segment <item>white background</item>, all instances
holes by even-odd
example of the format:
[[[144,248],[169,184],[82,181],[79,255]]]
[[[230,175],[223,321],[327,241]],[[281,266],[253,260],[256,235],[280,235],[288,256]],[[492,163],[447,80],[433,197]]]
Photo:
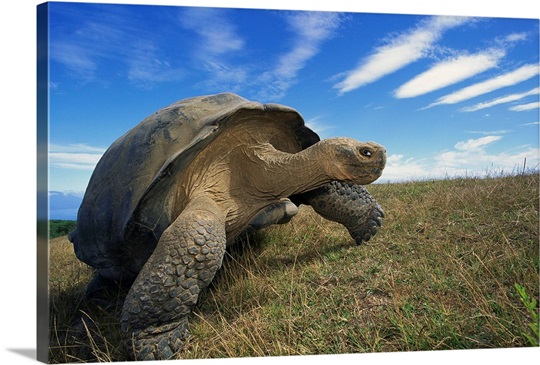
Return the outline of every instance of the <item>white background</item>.
[[[0,58],[1,62],[0,95],[2,115],[0,125],[1,214],[0,219],[2,231],[0,262],[0,363],[8,365],[34,363],[36,348],[36,173],[36,91],[35,87],[36,73],[36,8],[38,1],[3,0],[0,6],[1,46]],[[183,5],[345,11],[422,14],[467,15],[497,17],[540,18],[536,0],[487,1],[455,0],[448,1],[400,0],[334,0],[330,1],[304,0],[233,0],[165,1],[156,2],[163,5]],[[441,352],[311,356],[303,357],[174,361],[183,364],[273,364],[293,362],[304,364],[321,364],[330,362],[373,364],[425,364],[442,363],[485,364],[532,363],[534,358],[540,358],[540,349],[530,349],[445,351]],[[121,3],[150,4],[150,1],[123,0],[109,1],[103,0],[102,3]]]

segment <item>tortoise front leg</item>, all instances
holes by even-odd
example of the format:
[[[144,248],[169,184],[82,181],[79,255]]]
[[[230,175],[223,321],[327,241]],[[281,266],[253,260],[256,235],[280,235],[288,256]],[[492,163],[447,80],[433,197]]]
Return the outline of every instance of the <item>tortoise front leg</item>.
[[[371,195],[366,188],[360,185],[349,184],[337,181],[334,181],[321,187],[293,197],[293,202],[311,205],[316,212],[325,218],[342,224],[346,227],[352,237],[358,245],[374,236],[382,225],[382,220],[384,217],[384,212],[381,207]]]
[[[123,307],[121,321],[121,330],[124,334],[126,347],[135,360],[171,359],[181,347],[188,334],[188,316],[197,302],[200,291],[209,285],[217,271],[221,266],[226,244],[225,229],[225,218],[223,213],[211,198],[201,197],[191,201],[179,217],[163,233],[151,257],[145,265],[129,291]]]

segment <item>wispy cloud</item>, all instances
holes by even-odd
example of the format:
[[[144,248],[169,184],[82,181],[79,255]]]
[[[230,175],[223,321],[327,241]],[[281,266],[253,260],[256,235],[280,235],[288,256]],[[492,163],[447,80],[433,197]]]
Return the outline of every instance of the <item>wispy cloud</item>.
[[[159,83],[175,81],[180,79],[184,76],[185,72],[179,68],[174,68],[169,61],[165,60],[159,58],[160,51],[155,43],[143,40],[140,40],[134,43],[134,47],[132,51],[132,57],[126,60],[128,67],[127,78],[137,86],[151,88]]]
[[[491,49],[480,53],[472,55],[461,55],[450,60],[446,60],[434,65],[428,70],[420,74],[397,89],[394,93],[395,98],[410,98],[425,94],[445,87],[456,83],[478,74],[496,66],[501,58],[505,55],[505,51],[501,49]]]
[[[173,66],[170,60],[163,59],[163,53],[156,40],[156,31],[148,32],[137,23],[137,15],[126,8],[112,7],[107,8],[97,5],[87,9],[83,15],[77,14],[82,21],[78,24],[72,24],[73,28],[71,32],[64,32],[62,21],[54,23],[55,27],[51,31],[51,46],[50,55],[52,61],[61,64],[68,73],[75,79],[84,83],[95,82],[108,83],[111,75],[106,73],[111,69],[121,70],[114,75],[125,77],[138,86],[148,87],[161,82],[177,80],[183,76],[182,69]],[[69,13],[69,6],[65,6],[62,10]],[[62,19],[63,13],[54,14]]]
[[[476,139],[471,139],[464,141],[459,142],[454,145],[455,149],[462,151],[476,151],[484,148],[489,145],[494,143],[494,142],[498,141],[503,137],[499,136],[486,136]]]
[[[537,64],[529,64],[507,73],[467,87],[445,96],[438,99],[433,103],[424,108],[424,109],[443,104],[454,104],[494,91],[501,88],[517,84],[533,77],[539,74],[539,68]]]
[[[516,42],[523,41],[527,40],[529,38],[529,34],[526,32],[520,32],[516,33],[512,33],[502,38],[498,38],[499,43],[503,44],[504,45],[512,44]]]
[[[506,134],[510,132],[510,130],[494,130],[492,131],[469,131],[467,132],[473,134],[492,135],[499,135]]]
[[[526,111],[535,109],[540,108],[540,102],[533,102],[527,104],[519,105],[509,108],[509,110],[514,111]]]
[[[87,144],[81,143],[74,144],[62,145],[52,143],[49,145],[49,149],[51,152],[74,153],[92,153],[103,154],[106,149],[102,147],[97,147],[91,146]]]
[[[333,36],[338,28],[342,21],[342,17],[340,13],[326,12],[292,12],[287,16],[286,21],[293,34],[292,46],[290,50],[280,56],[275,67],[271,70],[266,72],[259,78],[259,83],[266,85],[261,93],[263,98],[268,99],[280,99],[288,89],[296,83],[298,72],[304,68],[309,60],[319,53],[320,48],[323,42]]]
[[[491,107],[497,105],[511,102],[519,100],[524,98],[528,96],[539,94],[540,88],[537,87],[533,89],[526,92],[514,94],[509,95],[492,100],[487,102],[479,103],[473,106],[467,107],[460,109],[460,111],[465,112],[471,112]]]
[[[440,39],[443,33],[449,29],[462,25],[471,20],[471,18],[461,17],[439,16],[422,22],[414,29],[401,34],[394,38],[387,44],[378,48],[369,56],[360,63],[359,66],[345,74],[345,78],[340,82],[333,86],[341,95],[375,81],[404,67],[427,55],[436,42]]]
[[[325,132],[333,128],[334,128],[334,126],[327,124],[322,121],[323,118],[320,116],[316,116],[318,117],[315,117],[305,121],[306,126],[313,130],[316,133],[322,138],[325,138]]]
[[[196,54],[199,59],[209,62],[214,62],[221,56],[241,50],[244,46],[245,42],[238,34],[233,23],[228,20],[226,9],[190,7],[184,10],[181,17],[181,22],[184,27],[193,31],[198,35],[197,47]]]
[[[205,72],[209,77],[202,83],[207,86],[221,88],[235,89],[249,79],[249,67],[236,65],[232,62],[235,56],[242,52],[245,47],[245,40],[238,32],[234,23],[229,20],[228,9],[191,7],[182,10],[180,21],[182,26],[186,29],[193,31],[196,35],[195,49],[190,51],[197,61],[199,71]]]
[[[49,147],[49,162],[51,167],[81,170],[93,170],[101,157],[105,151],[105,148],[94,147],[84,144],[77,144],[63,145],[51,144]]]
[[[73,77],[86,83],[94,81],[96,77],[97,63],[96,56],[91,53],[84,45],[77,44],[77,42],[63,41],[51,42],[50,55],[52,60],[63,65],[68,73]]]

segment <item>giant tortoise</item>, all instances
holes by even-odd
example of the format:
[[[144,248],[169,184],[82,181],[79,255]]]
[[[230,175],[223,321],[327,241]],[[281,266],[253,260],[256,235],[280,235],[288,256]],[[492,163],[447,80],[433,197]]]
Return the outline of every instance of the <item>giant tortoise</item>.
[[[241,233],[279,223],[286,223],[297,213],[299,204],[307,204],[324,217],[344,224],[358,245],[375,234],[384,214],[379,205],[361,185],[371,183],[381,175],[386,161],[386,150],[375,142],[362,143],[350,138],[333,138],[322,140],[304,124],[303,118],[296,110],[282,105],[251,102],[230,92],[181,100],[152,114],[113,143],[97,164],[78,212],[77,227],[69,236],[78,258],[96,269],[97,274],[86,290],[89,295],[103,285],[114,282],[130,286],[122,311],[121,328],[128,351],[134,359],[168,359],[177,352],[188,335],[188,318],[201,290],[208,286],[221,266],[226,247],[237,239]]]

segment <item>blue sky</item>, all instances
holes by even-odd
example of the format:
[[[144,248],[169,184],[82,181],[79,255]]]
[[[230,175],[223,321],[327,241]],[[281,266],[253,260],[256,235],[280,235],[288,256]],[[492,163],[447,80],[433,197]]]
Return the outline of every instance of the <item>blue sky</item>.
[[[154,111],[186,97],[230,91],[259,102],[275,102],[295,107],[322,138],[344,136],[380,142],[388,149],[388,163],[380,182],[477,174],[484,176],[487,170],[511,172],[526,161],[531,168],[539,164],[539,19],[402,15],[341,12],[290,11],[131,5],[51,3],[50,19],[50,190],[83,192],[98,158],[113,141]]]

